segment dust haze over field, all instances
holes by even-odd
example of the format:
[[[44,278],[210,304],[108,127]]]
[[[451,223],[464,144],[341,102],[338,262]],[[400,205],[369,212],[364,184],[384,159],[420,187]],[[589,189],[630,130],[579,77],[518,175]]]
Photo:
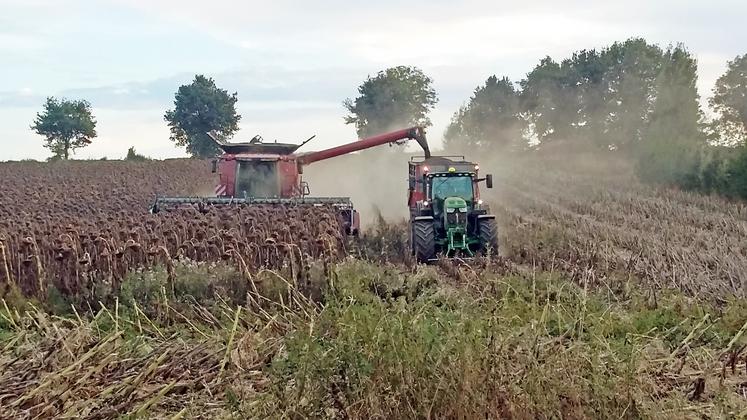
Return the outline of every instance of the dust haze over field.
[[[423,156],[422,150],[409,151],[416,146],[410,145],[407,151],[401,146],[380,146],[374,149],[315,163],[304,168],[304,180],[309,182],[312,196],[349,196],[361,216],[361,224],[364,229],[377,221],[379,213],[388,222],[397,222],[409,217],[407,200],[408,182],[408,161],[415,156]],[[502,157],[491,157],[488,162],[482,162],[478,153],[464,153],[465,159],[479,164],[481,177],[488,173],[496,173],[504,161]],[[484,183],[480,183],[481,192],[487,198],[492,197],[490,190],[486,189]],[[441,155],[443,151],[430,149],[433,155]],[[494,182],[499,183],[501,178],[495,178]]]
[[[397,221],[408,217],[407,194],[408,166],[409,154],[395,151],[386,146],[381,146],[376,150],[371,150],[314,163],[304,168],[304,180],[309,182],[311,196],[349,196],[361,216],[361,224],[364,229],[374,223],[379,213],[387,220]]]

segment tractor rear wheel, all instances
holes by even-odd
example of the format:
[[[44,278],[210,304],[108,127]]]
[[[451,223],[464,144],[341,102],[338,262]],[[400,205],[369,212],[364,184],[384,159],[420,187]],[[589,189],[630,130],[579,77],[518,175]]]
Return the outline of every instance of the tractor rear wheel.
[[[423,221],[414,221],[412,224],[412,239],[411,237],[413,252],[417,261],[421,263],[426,263],[435,257],[436,251],[436,246],[435,229],[431,220],[427,220]]]
[[[481,219],[478,226],[479,230],[480,249],[484,255],[490,254],[492,255],[496,255],[498,251],[498,231],[495,219]]]

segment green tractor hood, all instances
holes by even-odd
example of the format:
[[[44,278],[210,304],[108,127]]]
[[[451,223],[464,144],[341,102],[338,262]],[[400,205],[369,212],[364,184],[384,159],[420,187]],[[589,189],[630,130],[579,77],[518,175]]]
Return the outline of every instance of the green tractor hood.
[[[468,209],[467,201],[460,197],[449,197],[444,200],[443,208],[445,212],[450,213],[454,212],[467,213]]]
[[[446,232],[446,251],[447,255],[452,255],[457,252],[464,253],[471,256],[473,252],[470,251],[467,230],[468,203],[462,197],[448,197],[444,199],[443,206],[444,228]]]

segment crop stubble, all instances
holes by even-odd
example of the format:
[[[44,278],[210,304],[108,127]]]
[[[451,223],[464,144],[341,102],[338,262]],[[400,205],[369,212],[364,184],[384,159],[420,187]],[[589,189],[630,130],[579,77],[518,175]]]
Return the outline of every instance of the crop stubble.
[[[156,195],[181,195],[196,196],[212,189],[212,180],[205,162],[192,160],[173,160],[160,162],[133,163],[129,162],[70,162],[53,164],[13,163],[0,164],[0,257],[0,285],[10,285],[5,292],[15,288],[27,296],[45,297],[51,284],[63,295],[87,298],[115,293],[127,273],[136,269],[162,265],[172,274],[174,261],[180,259],[204,262],[228,261],[248,276],[260,268],[289,269],[294,276],[301,275],[310,259],[337,259],[344,251],[343,234],[336,213],[328,207],[254,205],[241,207],[210,207],[204,213],[191,206],[149,215],[148,207]]]
[[[747,293],[747,206],[742,202],[666,188],[655,188],[641,183],[634,177],[631,166],[622,160],[572,158],[565,162],[507,165],[502,168],[497,194],[493,197],[503,230],[504,250],[512,261],[546,270],[563,270],[574,278],[606,285],[612,276],[636,279],[652,290],[673,288],[695,297],[720,300],[733,296],[744,298]]]

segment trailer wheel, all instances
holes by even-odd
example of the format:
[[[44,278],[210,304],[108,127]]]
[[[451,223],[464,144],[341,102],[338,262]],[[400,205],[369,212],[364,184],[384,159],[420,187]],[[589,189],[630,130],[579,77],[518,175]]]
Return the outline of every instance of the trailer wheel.
[[[484,255],[490,254],[492,255],[496,255],[499,247],[498,242],[498,231],[495,219],[483,219],[479,221],[478,227],[479,229],[480,249]]]
[[[416,221],[412,223],[412,248],[417,261],[421,263],[426,263],[434,258],[435,258],[436,250],[435,232],[432,220],[426,220],[424,221]]]

